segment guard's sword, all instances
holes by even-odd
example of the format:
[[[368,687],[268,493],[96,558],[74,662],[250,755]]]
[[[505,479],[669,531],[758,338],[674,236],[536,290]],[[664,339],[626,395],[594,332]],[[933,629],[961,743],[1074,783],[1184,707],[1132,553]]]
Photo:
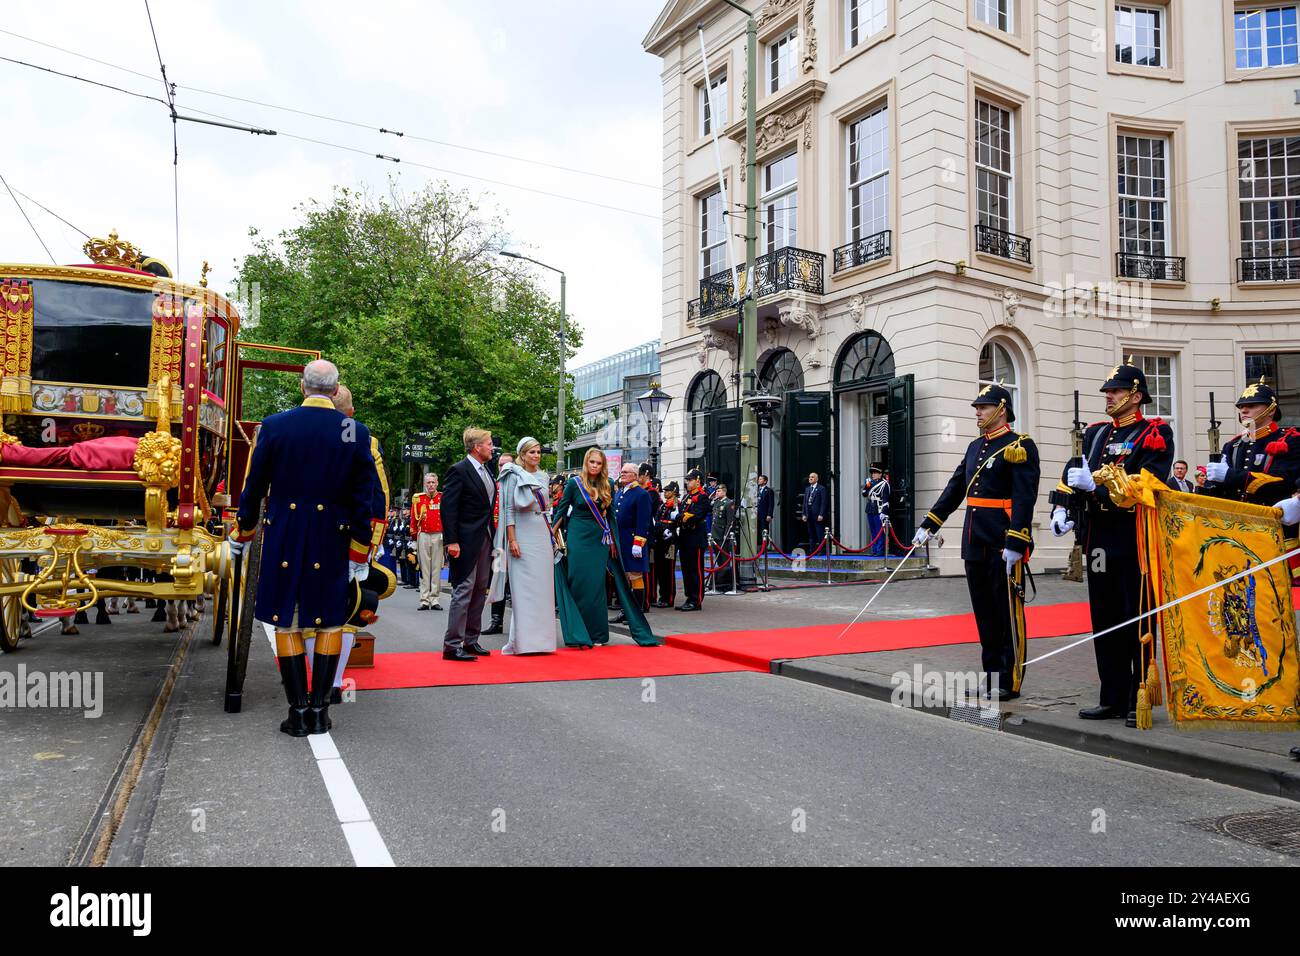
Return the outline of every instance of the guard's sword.
[[[903,567],[919,545],[913,544],[883,584],[877,590],[849,624],[845,626],[838,636],[837,640],[843,636],[866,612],[877,598],[890,583],[894,577]]]

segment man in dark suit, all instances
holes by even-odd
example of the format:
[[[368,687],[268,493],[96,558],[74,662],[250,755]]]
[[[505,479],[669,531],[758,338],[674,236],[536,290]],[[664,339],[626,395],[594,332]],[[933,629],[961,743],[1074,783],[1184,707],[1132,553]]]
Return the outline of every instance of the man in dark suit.
[[[756,498],[757,528],[760,539],[764,533],[771,534],[774,509],[774,493],[769,486],[768,477],[760,473],[757,479],[757,494]]]
[[[809,474],[808,485],[803,494],[801,520],[806,524],[809,550],[815,550],[821,543],[825,535],[828,498],[826,488],[819,483],[819,476],[815,471]]]
[[[349,617],[350,580],[368,574],[376,474],[369,430],[336,409],[331,398],[339,389],[337,367],[318,359],[305,366],[301,384],[305,400],[301,406],[265,418],[257,432],[231,538],[231,553],[239,553],[255,534],[260,519],[263,526],[262,551],[255,617],[275,627],[276,652],[289,705],[289,716],[280,726],[281,731],[296,737],[330,730],[329,698],[342,647],[342,630]],[[308,697],[304,631],[316,630],[316,640],[311,693]],[[266,501],[265,516],[260,515],[263,497]]]
[[[479,645],[483,610],[491,578],[492,542],[495,531],[493,513],[496,496],[496,478],[486,467],[493,454],[492,434],[485,430],[468,427],[462,435],[466,456],[446,472],[441,507],[444,540],[449,560],[449,577],[453,592],[450,604],[443,656],[445,660],[470,661],[490,653]]]
[[[1167,481],[1168,486],[1174,490],[1189,494],[1196,493],[1196,483],[1187,477],[1188,469],[1188,463],[1180,459],[1174,463],[1172,474]]]

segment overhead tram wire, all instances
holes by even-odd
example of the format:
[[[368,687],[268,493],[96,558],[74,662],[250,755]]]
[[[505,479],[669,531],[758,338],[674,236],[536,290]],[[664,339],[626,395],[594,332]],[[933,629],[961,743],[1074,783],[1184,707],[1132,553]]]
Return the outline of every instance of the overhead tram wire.
[[[662,186],[603,173],[447,141],[377,125],[252,99],[212,90],[176,83],[177,89],[290,113],[324,121],[445,147],[467,151],[532,165],[662,192]],[[152,81],[153,77],[135,70],[11,31],[0,29],[0,33],[138,77]]]
[[[90,235],[35,199],[21,190],[13,189],[13,191],[57,220],[75,231],[85,238],[90,239]]]
[[[1,173],[0,176],[0,184],[4,185],[14,203],[51,260],[52,264],[58,265],[57,261],[32,221],[25,210],[19,202],[12,189]]]
[[[175,99],[175,84],[169,83],[148,0],[144,0],[145,7],[150,29],[158,60],[162,81],[173,128],[173,162],[175,250],[176,257],[175,268],[178,275],[181,271],[181,261],[179,239],[179,167],[178,122]]]

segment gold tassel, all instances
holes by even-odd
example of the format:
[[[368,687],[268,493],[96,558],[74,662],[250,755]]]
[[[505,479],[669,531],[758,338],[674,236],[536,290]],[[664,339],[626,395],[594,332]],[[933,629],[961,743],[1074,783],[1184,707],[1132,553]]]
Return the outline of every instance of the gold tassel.
[[[1152,710],[1148,695],[1146,684],[1141,682],[1138,692],[1136,714],[1137,730],[1150,730],[1152,726]]]
[[[1144,648],[1144,658],[1149,654],[1149,663],[1145,680],[1146,688],[1152,707],[1163,705],[1163,696],[1161,679],[1156,657],[1156,645],[1153,632],[1146,632],[1141,636],[1140,641]]]
[[[1027,453],[1024,448],[1017,445],[1008,448],[1004,455],[1005,459],[1010,463],[1017,464],[1024,463],[1027,459]]]

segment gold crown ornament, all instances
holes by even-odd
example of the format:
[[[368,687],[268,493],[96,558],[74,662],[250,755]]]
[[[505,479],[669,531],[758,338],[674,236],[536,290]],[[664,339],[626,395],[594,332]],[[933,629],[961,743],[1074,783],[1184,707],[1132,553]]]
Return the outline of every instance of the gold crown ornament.
[[[93,264],[112,265],[135,269],[139,266],[143,258],[142,252],[131,243],[119,239],[116,230],[112,230],[107,240],[100,238],[91,238],[83,246],[83,250]]]
[[[103,425],[97,423],[85,422],[80,422],[73,426],[72,431],[79,439],[84,440],[92,439],[101,437],[104,433],[105,429]]]

